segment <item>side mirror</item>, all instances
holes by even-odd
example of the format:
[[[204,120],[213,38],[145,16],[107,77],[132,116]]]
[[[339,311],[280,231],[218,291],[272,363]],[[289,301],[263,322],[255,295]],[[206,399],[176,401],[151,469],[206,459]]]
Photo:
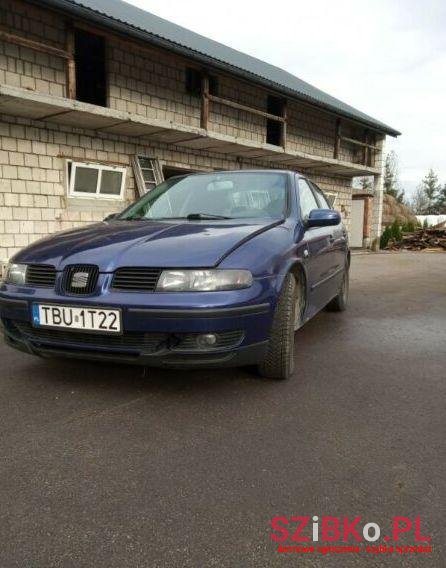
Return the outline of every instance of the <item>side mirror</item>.
[[[113,213],[108,215],[102,220],[104,221],[108,221],[112,220],[117,217],[118,213]]]
[[[341,216],[339,212],[335,210],[327,209],[313,209],[310,213],[308,218],[306,222],[306,227],[321,227],[338,225],[341,221]]]

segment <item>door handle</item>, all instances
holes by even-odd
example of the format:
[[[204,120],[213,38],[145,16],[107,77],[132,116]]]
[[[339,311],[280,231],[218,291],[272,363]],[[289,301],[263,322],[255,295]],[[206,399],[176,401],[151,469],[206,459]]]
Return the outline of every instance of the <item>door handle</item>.
[[[333,235],[329,235],[328,240],[330,244],[333,244],[335,240],[335,237]]]

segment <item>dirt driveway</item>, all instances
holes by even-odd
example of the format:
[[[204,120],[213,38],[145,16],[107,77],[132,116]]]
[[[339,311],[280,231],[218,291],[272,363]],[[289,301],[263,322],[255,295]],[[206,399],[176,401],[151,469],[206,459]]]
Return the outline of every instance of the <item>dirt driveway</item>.
[[[254,378],[245,370],[185,372],[154,370],[144,376],[139,368],[34,359],[0,345],[0,456],[0,566],[5,567],[215,567],[246,568],[290,565],[302,567],[397,566],[445,566],[445,551],[438,550],[444,535],[445,456],[446,314],[446,254],[395,253],[353,257],[350,310],[342,314],[321,313],[297,333],[297,371],[292,381],[275,383]],[[278,554],[269,534],[271,517],[290,516],[362,516],[363,522],[376,522],[388,532],[392,516],[422,517],[422,533],[432,536],[433,554],[381,555],[365,554],[323,555]],[[400,542],[414,545],[413,534]]]

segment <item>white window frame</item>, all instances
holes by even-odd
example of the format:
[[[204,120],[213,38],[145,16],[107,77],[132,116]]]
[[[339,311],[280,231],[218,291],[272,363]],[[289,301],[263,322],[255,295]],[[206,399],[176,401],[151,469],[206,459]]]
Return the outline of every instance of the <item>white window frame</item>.
[[[118,166],[106,165],[98,163],[77,161],[73,160],[67,160],[67,175],[68,173],[68,164],[71,163],[71,169],[68,181],[68,196],[71,197],[89,199],[120,200],[124,199],[125,180],[126,178],[127,168]],[[95,193],[80,192],[74,191],[76,170],[78,167],[87,168],[98,170],[97,184]],[[99,192],[101,184],[102,176],[102,171],[111,171],[118,172],[122,174],[121,186],[119,195],[104,194]]]

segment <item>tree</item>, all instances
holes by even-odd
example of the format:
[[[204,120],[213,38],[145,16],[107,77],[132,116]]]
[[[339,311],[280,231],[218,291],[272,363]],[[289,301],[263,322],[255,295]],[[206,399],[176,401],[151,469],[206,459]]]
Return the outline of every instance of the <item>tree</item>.
[[[442,187],[440,186],[437,174],[431,168],[421,182],[412,198],[411,204],[416,214],[423,214],[427,215],[434,214],[438,214],[442,212],[446,212],[446,185]]]
[[[421,183],[417,188],[411,199],[411,207],[416,214],[421,215],[425,214],[426,210],[427,210],[429,205],[429,201],[427,197],[424,189]]]
[[[425,214],[437,214],[438,198],[439,198],[441,189],[439,183],[438,177],[435,173],[432,168],[431,168],[423,179],[421,183],[421,187],[426,197],[427,201],[427,206],[425,210]]]
[[[383,183],[384,188],[384,192],[394,197],[398,202],[402,203],[404,200],[404,190],[400,186],[399,178],[398,161],[397,155],[394,151],[390,151],[386,158],[384,170]]]
[[[445,183],[441,189],[440,188],[438,194],[435,200],[435,207],[437,211],[438,214],[446,214],[446,185]]]
[[[370,192],[373,188],[373,184],[372,179],[374,178],[366,177],[359,177],[361,178],[356,178],[355,183],[355,188],[359,189],[364,192]]]

